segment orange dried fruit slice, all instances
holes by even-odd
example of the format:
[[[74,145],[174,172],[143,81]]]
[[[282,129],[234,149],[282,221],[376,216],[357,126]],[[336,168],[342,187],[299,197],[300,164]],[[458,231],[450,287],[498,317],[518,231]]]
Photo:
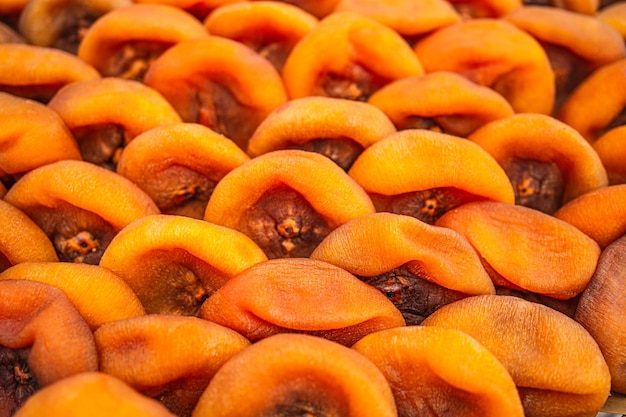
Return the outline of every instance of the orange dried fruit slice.
[[[254,417],[262,415],[319,415],[355,417],[392,417],[397,416],[393,395],[387,382],[379,369],[369,360],[354,350],[323,338],[300,334],[278,334],[257,342],[229,360],[218,371],[201,397],[193,413],[192,417],[223,417],[235,415],[242,417]]]
[[[101,76],[96,69],[76,56],[65,51],[49,47],[42,47],[24,43],[0,43],[0,54],[3,58],[0,62],[0,91],[46,103],[50,100],[61,87],[74,82],[99,78]]]
[[[443,305],[471,295],[495,294],[495,288],[474,249],[462,235],[452,230],[427,224],[413,217],[390,213],[375,213],[350,220],[333,231],[319,244],[310,257],[339,267],[354,275],[364,282],[375,287],[391,301],[402,313],[408,325],[419,324],[424,318]]]
[[[203,303],[199,313],[199,317],[235,330],[252,342],[280,333],[300,333],[318,336],[349,346],[364,336],[378,330],[402,326],[406,324],[400,312],[393,303],[376,289],[364,283],[348,272],[327,262],[306,258],[285,258],[270,260],[256,264],[234,276]]]
[[[621,126],[609,130],[595,141],[592,146],[600,159],[606,171],[608,179],[608,184],[613,185],[626,183],[626,167],[623,163],[626,157],[626,126]]]
[[[181,121],[180,117],[168,101],[155,90],[137,81],[114,77],[106,77],[93,80],[73,83],[59,90],[48,104],[63,120],[78,143],[84,160],[114,170],[122,148],[139,134],[156,127]]]
[[[409,326],[375,332],[366,336],[357,342],[352,348],[374,362],[387,378],[393,393],[400,416],[423,415],[443,416],[451,414],[467,416],[512,416],[523,417],[524,413],[521,401],[515,383],[506,368],[487,348],[465,333],[457,330],[434,326]]]
[[[280,74],[287,57],[297,42],[312,30],[318,24],[318,19],[295,5],[277,1],[257,1],[227,4],[217,8],[210,13],[204,21],[205,26],[211,35],[225,37],[242,43],[256,51],[271,62]]]
[[[565,203],[585,193],[608,185],[607,173],[598,155],[589,143],[574,129],[552,116],[537,114],[517,114],[485,124],[467,138],[487,151],[502,166],[513,185],[517,204],[536,209],[545,213],[552,214]]]
[[[134,290],[148,314],[163,314],[196,315],[203,301],[236,274],[257,263],[267,259],[262,250],[246,236],[238,231],[188,217],[162,214],[143,217],[123,228],[115,237],[102,256],[99,265],[110,270],[124,280]]]
[[[176,417],[174,413],[169,412],[166,407],[157,401],[142,395],[117,378],[102,372],[85,372],[65,378],[38,391],[13,417],[32,417],[59,414],[69,417],[78,417],[88,415],[92,417],[107,417],[113,415],[120,417],[134,417],[140,415],[144,417]]]
[[[435,225],[453,229],[465,236],[478,252],[496,287],[502,287],[523,292],[535,293],[559,300],[571,300],[583,291],[593,274],[601,251],[597,243],[592,239],[573,226],[548,214],[522,206],[495,202],[484,201],[465,204],[444,214]]]
[[[247,152],[252,158],[268,152],[283,149],[301,149],[320,153],[328,157],[346,171],[365,148],[396,131],[394,125],[382,111],[370,104],[351,100],[318,96],[311,96],[289,101],[275,109],[258,127],[249,141]]]
[[[145,191],[155,202],[163,214],[183,215],[199,219],[203,218],[207,203],[217,183],[231,170],[248,161],[250,157],[231,140],[200,124],[183,122],[165,125],[148,130],[135,137],[123,150],[119,159],[116,172],[132,181]]]
[[[109,170],[87,162],[66,160],[42,166],[31,171],[14,184],[4,197],[5,201],[21,210],[40,226],[54,245],[60,261],[97,264],[104,251],[112,239],[119,231],[133,220],[151,214],[159,213],[158,207],[141,189],[129,180]]]
[[[22,10],[18,24],[19,31],[26,39],[31,44],[63,50],[71,53],[76,54],[85,33],[95,20],[114,9],[131,5],[133,0],[31,0]],[[42,24],[43,20],[47,24]]]
[[[554,74],[546,53],[539,43],[529,34],[503,19],[491,18],[475,18],[465,20],[453,25],[440,29],[418,41],[414,46],[414,50],[427,73],[439,71],[448,71],[458,73],[478,84],[492,88],[506,98],[517,113],[525,112],[547,114],[551,114],[553,110],[555,89]]]
[[[16,179],[35,168],[62,160],[81,160],[82,156],[74,137],[58,114],[43,104],[35,101],[10,94],[0,92],[0,124],[2,128],[0,139],[0,176],[9,188]]]
[[[561,108],[557,116],[560,120],[576,129],[585,139],[592,143],[608,131],[624,124],[625,120],[626,86],[626,59],[622,59],[600,67],[585,79],[571,94]]]
[[[415,129],[428,129],[458,136],[465,137],[484,124],[514,114],[512,107],[504,97],[492,89],[473,82],[461,75],[446,71],[440,71],[413,77],[409,77],[392,82],[376,92],[369,98],[368,102],[382,110],[394,124],[398,130]]]
[[[546,52],[555,74],[556,98],[554,111],[556,112],[574,89],[597,68],[626,57],[626,49],[623,38],[609,25],[592,15],[588,15],[558,7],[548,7],[527,5],[514,10],[502,18],[533,36],[542,46]]]
[[[55,382],[82,372],[96,371],[98,367],[97,351],[93,335],[87,324],[63,291],[51,285],[27,280],[7,280],[0,282],[0,363],[2,369],[2,381],[0,385],[0,410],[3,416],[10,416],[36,391]]]
[[[596,271],[589,284],[581,295],[574,317],[577,322],[584,326],[598,344],[609,367],[611,378],[611,387],[613,391],[622,394],[626,394],[626,380],[623,370],[626,359],[622,348],[624,341],[623,323],[626,318],[622,307],[626,298],[623,284],[626,261],[626,238],[620,237],[606,247],[601,254]]]
[[[166,50],[177,43],[190,39],[202,38],[208,35],[202,23],[192,15],[177,7],[159,4],[140,4],[132,3],[131,5],[114,9],[97,19],[84,34],[77,53],[79,58],[96,68],[102,75],[142,81],[146,72],[154,61]]]
[[[601,248],[605,248],[626,233],[626,207],[623,202],[626,197],[626,184],[616,184],[588,192],[570,201],[554,213],[555,217],[572,225],[583,232],[597,242]]]
[[[219,325],[198,318],[164,315],[145,315],[145,316],[112,322],[104,325],[94,332],[95,340],[99,355],[100,370],[123,381],[143,395],[156,399],[179,417],[190,416],[199,399],[209,382],[222,365],[232,357],[249,346],[250,342],[238,333]]]
[[[169,49],[152,64],[144,79],[144,83],[160,92],[173,106],[181,116],[183,121],[203,124],[232,140],[245,150],[250,137],[260,122],[272,111],[287,100],[285,89],[279,74],[271,63],[254,50],[237,41],[216,36],[210,36],[206,38],[180,42]]]
[[[289,98],[293,99],[309,96],[325,96],[364,101],[374,92],[384,85],[401,78],[423,74],[423,68],[419,60],[407,42],[394,30],[371,18],[352,12],[334,12],[319,22],[319,24],[297,43],[288,57],[283,68],[282,76]]]
[[[118,276],[106,269],[97,265],[77,264],[62,262],[27,261],[13,266],[0,273],[0,280],[28,280],[45,283],[60,288],[74,305],[91,329],[95,330],[104,324],[114,321],[145,315],[145,311],[138,298],[129,286]]]
[[[422,325],[443,327],[462,331],[475,339],[493,353],[509,372],[517,386],[526,417],[592,416],[599,412],[609,394],[610,378],[608,367],[597,344],[588,332],[576,321],[546,306],[515,297],[500,295],[485,295],[463,299],[443,307],[426,319]],[[584,372],[580,371],[584,363]]]
[[[461,17],[450,2],[437,0],[342,0],[335,7],[334,12],[348,11],[358,13],[373,19],[391,28],[407,39],[413,39],[454,23],[460,21]]]
[[[388,136],[369,147],[358,158],[347,173],[370,195],[378,211],[382,211],[413,216],[431,225],[445,212],[464,203],[479,200],[490,200],[510,203],[514,203],[514,191],[506,174],[493,157],[477,145],[461,137],[422,129],[408,129]]]
[[[277,150],[256,157],[228,173],[217,185],[207,205],[204,220],[235,229],[247,235],[271,258],[294,257],[308,257],[315,247],[332,230],[350,219],[376,211],[366,192],[334,162],[319,153],[300,150]]]
[[[114,159],[115,156],[119,157],[119,149],[140,133],[161,125],[180,122],[180,117],[167,101],[156,91],[138,82],[114,77],[108,77],[92,81],[74,83],[59,91],[47,105],[54,110],[62,117],[79,142],[86,160],[98,164],[105,164],[102,159]]]

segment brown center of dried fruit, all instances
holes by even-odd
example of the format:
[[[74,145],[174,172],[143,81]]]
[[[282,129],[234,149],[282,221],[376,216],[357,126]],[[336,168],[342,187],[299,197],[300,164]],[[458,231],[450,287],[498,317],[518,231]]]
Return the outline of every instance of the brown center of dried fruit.
[[[443,187],[400,194],[394,196],[388,197],[377,195],[371,195],[378,211],[382,211],[411,216],[429,224],[433,224],[446,212],[467,202],[479,200],[475,195],[462,190],[450,187]]]
[[[552,67],[555,77],[555,85],[556,89],[555,96],[555,109],[559,109],[565,101],[576,87],[591,73],[592,69],[588,62],[578,56],[568,49],[554,44],[542,43]]]
[[[513,159],[507,163],[503,167],[514,188],[516,204],[538,210],[548,214],[552,214],[562,205],[565,188],[565,181],[559,167],[556,163],[548,161],[529,160],[521,159]]]
[[[76,54],[78,50],[79,46],[87,31],[90,27],[101,15],[92,13],[79,7],[67,7],[62,12],[62,29],[53,43],[52,47]]]
[[[342,74],[332,73],[328,73],[319,78],[319,86],[326,96],[357,101],[367,101],[373,93],[382,87],[385,83],[359,65],[351,64],[347,69],[346,73]]]
[[[317,213],[303,196],[294,190],[285,188],[268,191],[250,208],[244,217],[241,229],[253,240],[257,243],[270,259],[296,257],[309,257],[315,248],[331,230],[329,224]]]
[[[11,349],[0,345],[0,416],[12,416],[21,406],[39,387],[37,380],[30,370],[26,359],[28,353],[28,349]]]
[[[144,41],[132,41],[123,45],[111,59],[108,65],[102,71],[105,76],[113,76],[138,81],[142,81],[151,64],[166,50],[172,45],[167,43]]]
[[[96,214],[71,206],[61,205],[56,208],[46,208],[37,213],[38,222],[53,243],[60,262],[68,262],[92,264],[97,265],[103,253],[116,233],[112,226]]]
[[[183,215],[194,218],[201,219],[204,215],[206,206],[217,182],[201,174],[186,167],[175,165],[147,177],[149,182],[139,184],[155,202],[163,214],[170,214]]]
[[[81,154],[84,160],[111,170],[115,172],[118,161],[124,146],[129,139],[123,127],[115,124],[98,125],[82,127],[74,129],[73,133],[79,146]]]
[[[196,122],[208,127],[232,140],[242,149],[246,150],[248,141],[256,128],[258,123],[254,122],[257,118],[253,113],[253,109],[245,108],[226,87],[218,83],[207,81],[203,86],[196,91],[195,100],[190,104],[191,112],[191,120],[186,121]]]
[[[359,279],[381,291],[400,311],[405,319],[407,325],[414,325],[419,324],[428,316],[441,307],[452,302],[466,297],[467,295],[460,292],[443,287],[424,278],[428,274],[416,263],[408,263],[392,270],[376,276],[368,277],[359,276]]]
[[[400,129],[404,130],[409,129],[422,129],[442,133],[446,133],[441,125],[436,122],[433,118],[422,117],[416,116],[411,116],[404,120],[404,121],[400,127]]]
[[[291,148],[304,150],[319,153],[329,158],[345,171],[347,172],[359,155],[363,152],[364,148],[363,146],[351,139],[329,139],[321,138],[308,141],[302,144],[292,146]]]

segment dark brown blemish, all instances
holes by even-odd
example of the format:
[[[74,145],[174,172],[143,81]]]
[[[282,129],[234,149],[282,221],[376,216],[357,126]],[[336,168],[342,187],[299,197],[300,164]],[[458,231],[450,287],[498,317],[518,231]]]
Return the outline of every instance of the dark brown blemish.
[[[115,171],[124,146],[129,140],[125,130],[122,126],[114,124],[102,124],[96,125],[80,127],[73,130],[73,134],[78,144],[82,157],[86,161],[110,170]]]
[[[288,187],[267,191],[248,211],[242,221],[241,230],[257,243],[270,259],[279,258],[308,257],[322,240],[332,230],[326,220],[321,217],[301,194]]]
[[[111,76],[142,82],[147,71],[152,63],[166,51],[172,45],[169,43],[146,41],[131,41],[124,44],[109,61],[108,65],[102,70],[102,73]]]
[[[27,360],[29,349],[11,349],[0,345],[0,416],[10,416],[14,414],[33,393],[39,389],[39,385],[36,378],[29,368]]]
[[[480,198],[475,195],[465,191],[451,187],[443,187],[400,194],[393,196],[383,196],[372,193],[372,199],[376,205],[377,211],[381,211],[410,216],[414,217],[426,223],[433,225],[446,212],[467,202],[480,200]]]
[[[318,85],[324,94],[329,97],[345,99],[366,102],[372,94],[385,85],[384,81],[369,72],[361,66],[356,64],[350,64],[344,74],[332,73],[328,73],[318,79]]]
[[[443,287],[426,279],[427,275],[423,268],[417,263],[408,263],[380,275],[369,277],[358,276],[360,280],[376,288],[386,296],[402,313],[407,325],[418,325],[431,314],[441,307],[454,301],[467,297],[464,293]]]
[[[515,204],[535,209],[548,214],[553,214],[557,209],[561,207],[565,190],[565,181],[559,167],[556,163],[549,161],[544,161],[520,159],[515,158],[502,165],[512,185],[515,193]]]
[[[314,139],[298,145],[294,145],[289,148],[294,149],[299,149],[318,153],[326,156],[347,172],[358,157],[363,152],[364,147],[352,139],[342,138],[330,139],[321,138],[317,139]]]

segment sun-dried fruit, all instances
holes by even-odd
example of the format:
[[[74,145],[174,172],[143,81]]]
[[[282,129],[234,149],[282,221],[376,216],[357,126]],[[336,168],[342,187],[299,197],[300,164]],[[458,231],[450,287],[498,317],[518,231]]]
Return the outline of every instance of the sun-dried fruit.
[[[512,416],[523,417],[524,413],[519,395],[512,377],[503,365],[489,350],[467,334],[457,330],[432,326],[408,326],[375,332],[359,340],[352,348],[374,362],[387,378],[395,398],[399,416],[440,416],[457,415],[482,417],[491,416]]]
[[[60,260],[66,262],[97,264],[109,243],[120,230],[135,219],[151,214],[159,213],[158,207],[138,186],[120,175],[85,161],[64,160],[42,166],[31,171],[22,177],[10,189],[3,199],[25,213],[41,227],[53,244]]]
[[[162,125],[180,122],[180,117],[171,105],[155,90],[137,81],[114,77],[106,77],[88,81],[72,83],[59,90],[47,105],[62,118],[78,144],[83,160],[114,170],[123,148],[140,133]]]
[[[368,102],[381,109],[391,120],[398,130],[415,129],[426,129],[465,137],[484,124],[514,114],[512,107],[504,97],[492,89],[475,83],[463,76],[452,72],[440,71],[419,76],[404,78],[393,82],[380,89],[371,96]]]
[[[173,45],[186,40],[207,37],[208,35],[203,25],[192,15],[179,8],[167,5],[155,4],[135,4],[115,9],[98,18],[85,33],[78,50],[78,57],[93,66],[104,76],[111,76],[142,81],[146,72],[157,58]]]
[[[240,147],[245,150],[250,137],[259,124],[272,111],[287,100],[285,89],[279,74],[272,64],[257,52],[241,43],[233,40],[216,36],[210,36],[207,38],[183,41],[170,48],[152,64],[144,79],[144,83],[159,91],[173,106],[181,116],[183,121],[203,124],[233,140]]]
[[[301,149],[320,153],[328,157],[347,171],[364,149],[385,137],[397,131],[387,116],[373,105],[344,99],[316,96],[311,96],[289,101],[276,109],[260,124],[249,141],[247,152],[252,158],[268,152],[283,149]]]
[[[94,332],[95,340],[99,356],[100,370],[121,380],[144,395],[156,399],[179,417],[190,416],[199,398],[214,375],[226,361],[249,346],[250,342],[239,334],[225,327],[197,318],[166,315],[147,315],[140,317],[115,321],[104,325]]]
[[[378,212],[382,211],[413,216],[431,225],[448,210],[471,201],[486,200],[514,203],[514,193],[513,188],[506,174],[493,157],[477,145],[460,137],[423,129],[407,129],[388,136],[367,148],[357,159],[348,173],[370,196]]]
[[[204,21],[205,26],[210,34],[227,38],[240,42],[251,48],[270,61],[280,74],[287,57],[295,45],[317,25],[318,19],[297,6],[277,1],[257,1],[227,4],[217,8],[210,13]]]
[[[258,244],[269,258],[296,257],[307,257],[329,232],[350,219],[366,214],[375,212],[374,205],[365,191],[334,162],[319,153],[300,150],[277,150],[254,158],[228,173],[217,185],[207,205],[204,220],[235,229],[245,234]]]
[[[203,218],[207,204],[217,183],[229,172],[249,160],[249,156],[231,140],[200,124],[183,122],[165,125],[151,129],[135,137],[123,150],[119,159],[116,172],[134,182],[150,196],[164,214],[183,215],[199,219]]]
[[[463,299],[443,307],[426,319],[422,325],[443,327],[462,331],[475,339],[493,353],[509,372],[518,389],[526,417],[553,417],[594,416],[599,412],[609,394],[610,386],[610,376],[608,367],[597,344],[589,333],[576,321],[546,306],[509,296],[499,295],[485,295]]]
[[[402,313],[408,325],[419,324],[424,318],[443,305],[471,295],[486,294],[495,294],[495,288],[474,249],[462,235],[452,230],[427,224],[413,217],[389,213],[375,213],[350,220],[333,231],[319,244],[310,257],[333,264],[353,274],[366,283],[375,287],[395,304]]]
[[[120,277],[132,288],[149,314],[163,314],[196,315],[204,300],[212,294],[233,276],[245,269],[267,258],[261,249],[245,235],[237,231],[197,219],[181,216],[163,214],[143,217],[125,227],[118,233],[104,252],[99,265],[110,270]]]
[[[396,407],[390,387],[380,370],[368,359],[354,350],[323,338],[300,334],[278,334],[257,342],[229,360],[218,371],[200,399],[193,413],[192,417],[223,417],[236,415],[240,417],[275,416],[331,416],[354,417],[397,417]]]
[[[365,335],[378,330],[402,326],[406,324],[400,312],[393,303],[377,290],[341,268],[326,262],[307,258],[286,258],[270,260],[256,264],[234,276],[203,303],[199,313],[200,317],[235,330],[253,342],[280,333],[304,333],[326,338],[347,346],[351,345]]]

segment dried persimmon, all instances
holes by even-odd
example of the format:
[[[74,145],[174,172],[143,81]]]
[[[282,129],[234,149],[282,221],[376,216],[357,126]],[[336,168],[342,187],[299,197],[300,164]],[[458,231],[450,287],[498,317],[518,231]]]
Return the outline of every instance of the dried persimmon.
[[[375,287],[390,300],[402,313],[408,325],[419,324],[424,318],[443,305],[468,296],[483,294],[495,294],[495,288],[473,247],[461,234],[452,230],[427,224],[411,216],[388,213],[375,213],[350,220],[333,231],[319,244],[310,257],[333,264],[353,274],[366,283]]]
[[[61,289],[43,283],[25,280],[0,281],[0,361],[0,416],[5,417],[12,416],[35,391],[70,376],[85,372],[96,371],[98,367],[97,351],[92,331],[74,306]]]
[[[392,392],[382,373],[369,359],[350,348],[320,337],[300,334],[278,334],[256,342],[225,363],[217,372],[198,402],[191,417],[223,417],[236,415],[240,417],[275,416],[330,416],[353,417],[396,417],[397,413]]]
[[[502,166],[514,187],[517,204],[536,209],[551,215],[567,202],[585,193],[608,185],[607,173],[598,155],[589,143],[574,129],[557,119],[547,115],[537,114],[516,114],[485,124],[467,138],[487,151]]]
[[[287,57],[295,45],[317,25],[318,19],[297,6],[277,1],[256,1],[227,4],[217,8],[210,13],[204,21],[207,31],[212,35],[228,38],[242,43],[248,46],[270,61],[280,74]]]
[[[486,295],[467,298],[444,306],[425,320],[422,325],[443,327],[462,331],[475,339],[493,353],[509,372],[518,389],[526,417],[594,416],[599,412],[609,394],[610,386],[610,376],[607,364],[596,342],[584,327],[571,318],[544,305],[505,295]]]
[[[205,209],[216,185],[228,172],[249,160],[249,156],[231,140],[201,124],[180,122],[168,124],[151,129],[136,136],[122,151],[117,165],[116,172],[132,181],[145,191],[155,202],[162,213],[187,216],[200,219],[204,216]]]
[[[505,416],[523,417],[524,413],[521,401],[515,383],[506,368],[488,349],[466,333],[458,330],[434,326],[409,326],[375,332],[362,338],[352,348],[374,362],[387,378],[395,398],[399,416],[446,416],[453,415],[470,417]]]
[[[199,317],[232,329],[254,342],[279,333],[303,333],[321,337],[349,346],[364,336],[378,330],[403,326],[407,323],[391,301],[376,289],[339,267],[323,261],[307,258],[285,258],[265,261],[252,266],[234,276],[203,303],[200,310]]]
[[[382,211],[413,216],[431,225],[448,210],[471,201],[488,200],[510,203],[514,203],[514,193],[513,188],[505,172],[493,157],[477,145],[461,137],[423,129],[408,129],[389,135],[364,150],[351,167],[348,173],[370,196],[378,211]]]
[[[160,4],[139,4],[132,1],[130,5],[114,9],[98,18],[86,31],[77,51],[78,57],[98,70],[102,75],[142,81],[146,72],[157,58],[172,46],[185,40],[207,37],[208,33],[202,23],[192,15],[177,7]]]
[[[248,144],[247,152],[252,158],[268,152],[281,149],[299,149],[321,153],[335,162],[343,169],[347,171],[355,160],[366,147],[397,131],[386,115],[376,107],[370,104],[344,99],[316,96],[291,100],[274,110],[256,129]]]
[[[260,246],[269,258],[296,257],[308,257],[321,240],[333,229],[351,219],[361,215],[376,212],[373,203],[362,187],[334,162],[319,153],[295,149],[272,151],[254,158],[229,172],[217,185],[207,205],[204,220],[235,229],[247,235]]]
[[[199,398],[214,375],[226,361],[249,346],[250,342],[235,331],[199,318],[167,315],[147,315],[111,322],[102,326],[94,332],[95,340],[99,356],[100,370],[123,381],[142,394],[157,400],[179,417],[190,416]]]
[[[90,328],[94,331],[102,325],[109,322],[145,315],[145,311],[138,298],[129,286],[118,276],[106,269],[97,265],[79,264],[63,262],[37,261],[28,261],[13,266],[0,273],[0,280],[27,280],[39,282],[54,286],[62,290],[74,305]]]
[[[158,207],[138,186],[120,175],[98,166],[84,161],[63,160],[36,168],[24,175],[12,186],[4,197],[5,201],[21,210],[40,226],[52,242],[60,261],[97,264],[109,243],[120,230],[135,219],[151,214],[159,213]]]
[[[48,107],[55,111],[68,127],[79,146],[83,160],[114,170],[123,148],[140,133],[162,125],[180,122],[180,117],[171,105],[155,90],[137,81],[114,77],[105,77],[94,80],[73,83],[59,90],[48,103]]]
[[[504,97],[492,89],[473,82],[459,74],[446,71],[439,71],[414,77],[408,77],[393,82],[381,88],[370,97],[368,102],[382,110],[391,120],[398,130],[415,129],[427,129],[458,136],[465,137],[484,124],[514,114],[512,107]]]
[[[158,91],[170,102],[180,115],[184,122],[200,123],[228,137],[245,150],[250,137],[262,120],[275,108],[287,101],[285,88],[278,72],[268,60],[252,49],[237,41],[217,36],[208,37],[180,42],[167,50],[153,62],[145,76],[144,83]]]
[[[204,221],[183,216],[161,214],[142,217],[126,226],[116,235],[102,255],[99,265],[110,270],[124,280],[134,291],[149,314],[161,314],[196,315],[204,300],[212,294],[233,276],[245,269],[267,258],[261,249],[247,236],[235,230]]]

